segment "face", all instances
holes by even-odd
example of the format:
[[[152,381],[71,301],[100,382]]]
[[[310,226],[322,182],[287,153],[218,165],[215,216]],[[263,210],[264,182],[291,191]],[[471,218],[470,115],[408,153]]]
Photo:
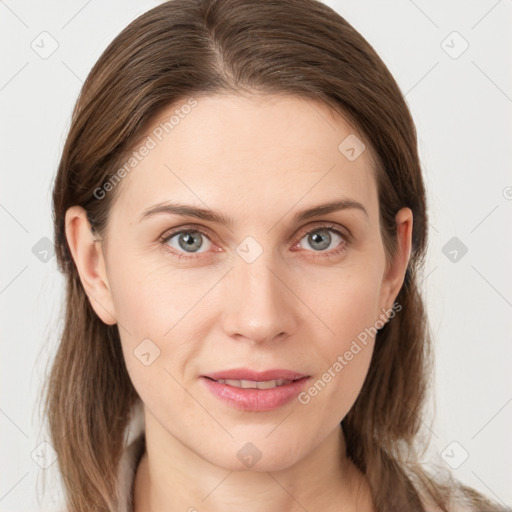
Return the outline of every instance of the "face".
[[[267,471],[286,468],[307,456],[334,431],[354,403],[366,377],[374,345],[373,327],[381,328],[384,310],[390,310],[401,285],[409,253],[410,211],[401,212],[404,246],[400,262],[388,265],[380,235],[378,197],[369,147],[356,157],[341,143],[355,131],[340,117],[321,104],[290,96],[223,96],[197,97],[191,109],[174,106],[163,113],[142,144],[149,148],[119,184],[102,246],[104,286],[93,306],[106,323],[118,323],[124,356],[130,377],[147,410],[161,430],[206,461],[230,470],[244,468],[241,454],[262,454],[257,468]],[[162,127],[178,108],[180,114],[171,129]],[[169,208],[181,205],[203,212]],[[337,204],[342,207],[318,209],[320,205]],[[239,389],[243,386],[269,389]]]

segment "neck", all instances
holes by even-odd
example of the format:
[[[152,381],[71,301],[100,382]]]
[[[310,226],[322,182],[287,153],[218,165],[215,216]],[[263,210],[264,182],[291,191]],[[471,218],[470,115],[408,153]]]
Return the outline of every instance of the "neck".
[[[134,512],[201,512],[205,510],[212,512],[232,512],[242,510],[249,512],[265,512],[317,510],[342,512],[363,511],[373,511],[368,484],[363,476],[346,456],[346,447],[342,428],[336,428],[311,452],[297,463],[285,469],[271,472],[251,470],[231,471],[215,465],[199,456],[167,432],[149,412],[145,410],[146,426],[146,450],[138,466],[134,483]]]

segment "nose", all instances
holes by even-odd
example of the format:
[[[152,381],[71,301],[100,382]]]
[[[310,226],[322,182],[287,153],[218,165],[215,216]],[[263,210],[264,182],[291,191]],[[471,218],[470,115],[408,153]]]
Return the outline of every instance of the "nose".
[[[297,309],[299,305],[290,288],[294,288],[287,283],[289,276],[284,267],[277,264],[272,259],[271,255],[264,252],[256,261],[248,263],[239,257],[235,262],[234,267],[225,280],[225,303],[222,317],[224,332],[230,337],[249,341],[256,344],[268,343],[282,339],[292,334],[295,330],[298,322]]]

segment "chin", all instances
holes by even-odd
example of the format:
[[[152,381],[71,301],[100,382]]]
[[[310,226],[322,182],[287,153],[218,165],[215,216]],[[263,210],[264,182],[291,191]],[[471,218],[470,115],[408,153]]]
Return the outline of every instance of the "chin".
[[[237,442],[224,447],[224,451],[220,453],[218,452],[205,454],[203,457],[215,466],[231,471],[275,472],[285,470],[297,463],[303,455],[302,451],[304,448],[300,451],[293,447],[282,443],[277,446],[267,441],[255,441]],[[233,444],[237,445],[233,449]]]

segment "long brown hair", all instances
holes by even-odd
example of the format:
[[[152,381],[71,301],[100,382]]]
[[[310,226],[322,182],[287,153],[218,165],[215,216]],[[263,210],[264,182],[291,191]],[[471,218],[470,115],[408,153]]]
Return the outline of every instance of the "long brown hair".
[[[119,34],[100,57],[85,82],[73,112],[72,121],[58,169],[53,194],[55,246],[59,267],[67,279],[66,312],[60,342],[48,380],[44,405],[70,512],[117,510],[123,497],[116,494],[117,474],[129,412],[138,397],[125,367],[117,326],[106,325],[97,317],[84,291],[66,241],[64,219],[68,207],[82,205],[95,232],[101,235],[108,221],[109,210],[120,186],[100,199],[95,191],[103,189],[162,110],[189,97],[244,90],[295,95],[325,104],[342,115],[354,127],[375,155],[382,239],[389,259],[394,255],[396,240],[395,213],[407,205],[414,214],[412,252],[402,288],[396,300],[402,306],[401,313],[379,330],[370,369],[360,395],[342,422],[350,458],[367,477],[377,511],[426,511],[421,496],[427,496],[443,510],[448,510],[450,494],[456,485],[453,480],[442,484],[431,479],[421,464],[414,444],[420,430],[426,391],[431,372],[430,334],[417,278],[423,266],[427,241],[427,208],[414,123],[397,83],[369,43],[338,13],[316,0],[171,0],[141,15]],[[471,490],[458,486],[478,510],[493,510],[491,504]]]

